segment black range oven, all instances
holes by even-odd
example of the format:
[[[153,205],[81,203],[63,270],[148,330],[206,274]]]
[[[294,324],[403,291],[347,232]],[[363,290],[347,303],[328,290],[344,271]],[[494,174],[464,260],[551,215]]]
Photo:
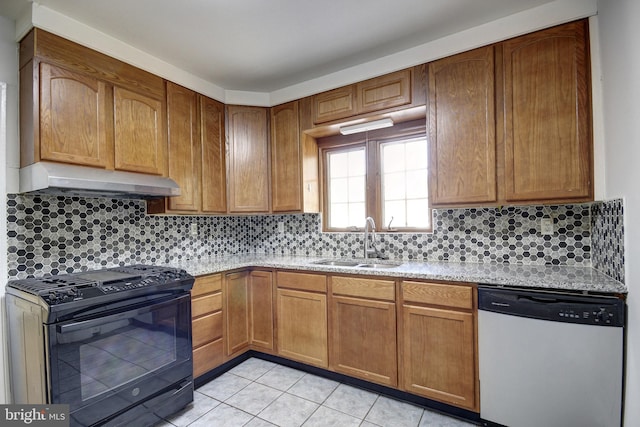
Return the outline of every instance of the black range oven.
[[[103,425],[151,425],[179,410],[193,400],[190,290],[195,279],[182,270],[138,265],[35,279],[9,281],[6,298],[9,330],[12,393],[15,403],[69,403],[71,424],[80,426]]]

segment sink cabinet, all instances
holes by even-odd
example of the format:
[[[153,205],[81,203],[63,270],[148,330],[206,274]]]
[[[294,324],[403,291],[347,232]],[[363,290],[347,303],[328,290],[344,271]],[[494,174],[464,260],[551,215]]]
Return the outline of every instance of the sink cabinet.
[[[284,357],[324,368],[328,368],[327,291],[327,280],[326,275],[288,272],[276,272],[277,294],[277,312],[278,354]]]
[[[391,280],[371,279],[341,276],[330,276],[331,295],[330,302],[330,351],[329,368],[334,371],[391,387],[397,387],[397,364],[395,282]]]

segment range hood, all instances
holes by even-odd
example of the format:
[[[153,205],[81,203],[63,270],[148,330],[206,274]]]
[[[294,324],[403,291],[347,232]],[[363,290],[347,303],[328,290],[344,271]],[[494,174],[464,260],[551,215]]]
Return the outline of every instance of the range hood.
[[[30,192],[97,197],[126,198],[153,198],[180,195],[180,189],[177,183],[169,178],[138,173],[107,170],[96,168],[58,163],[44,162],[38,162],[20,169],[20,193],[26,193]]]

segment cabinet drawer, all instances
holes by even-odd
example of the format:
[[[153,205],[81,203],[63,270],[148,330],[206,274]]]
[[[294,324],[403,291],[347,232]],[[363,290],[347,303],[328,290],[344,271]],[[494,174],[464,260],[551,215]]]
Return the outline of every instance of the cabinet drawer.
[[[215,341],[198,348],[193,351],[193,361],[194,371],[193,376],[195,378],[222,364],[223,360],[223,342],[221,338]]]
[[[296,273],[288,272],[278,272],[276,278],[277,287],[282,288],[287,288],[319,292],[327,292],[326,276],[319,274]]]
[[[395,301],[395,282],[391,280],[366,279],[355,277],[346,277],[336,276],[331,278],[332,288],[332,293],[342,295]]]
[[[192,325],[192,331],[193,347],[196,348],[206,343],[222,337],[222,311],[219,311],[193,320]]]
[[[193,318],[212,312],[216,311],[221,310],[222,306],[222,301],[221,294],[219,291],[218,293],[204,296],[192,299],[192,316]]]
[[[191,292],[192,297],[200,296],[204,294],[216,292],[221,290],[222,282],[222,276],[219,274],[212,275],[202,276],[196,278]]]
[[[403,281],[402,288],[403,298],[405,302],[413,302],[445,306],[458,308],[473,309],[473,288],[469,286],[465,286]]]

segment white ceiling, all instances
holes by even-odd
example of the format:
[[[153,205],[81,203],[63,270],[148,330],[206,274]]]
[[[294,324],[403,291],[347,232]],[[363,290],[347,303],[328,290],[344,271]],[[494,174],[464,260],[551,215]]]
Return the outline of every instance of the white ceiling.
[[[258,92],[271,92],[396,53],[506,16],[552,2],[546,0],[255,0],[39,0],[41,5],[70,17],[226,90]],[[21,9],[29,6],[30,0],[0,0],[0,14],[16,19]]]

